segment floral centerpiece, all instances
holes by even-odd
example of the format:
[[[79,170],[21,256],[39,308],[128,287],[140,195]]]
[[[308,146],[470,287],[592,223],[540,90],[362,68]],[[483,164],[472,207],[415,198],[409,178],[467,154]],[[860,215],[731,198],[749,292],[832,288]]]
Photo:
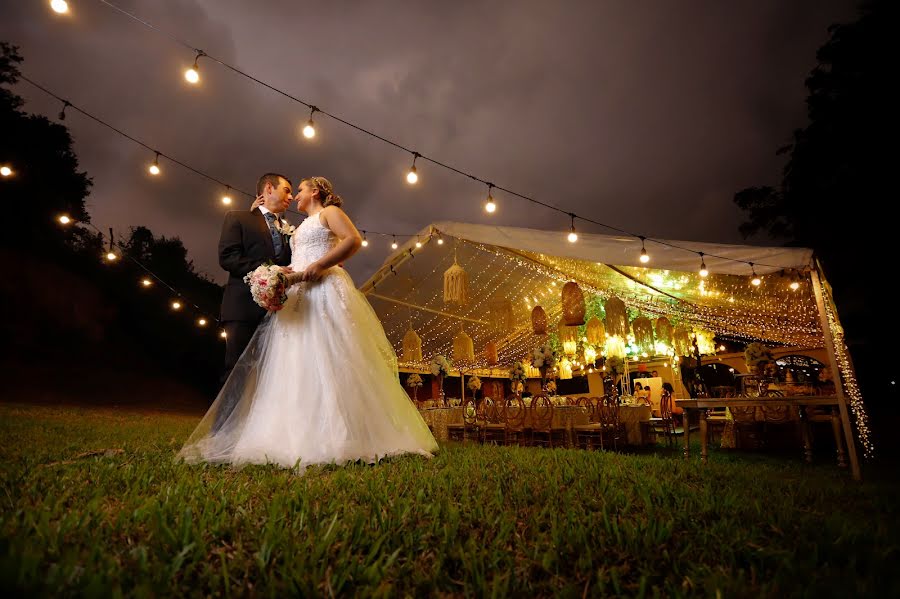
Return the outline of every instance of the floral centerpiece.
[[[433,376],[435,376],[437,380],[439,396],[439,402],[444,405],[443,379],[448,375],[451,368],[450,362],[442,355],[439,354],[434,356],[430,364],[430,370]]]
[[[481,379],[477,376],[472,376],[469,380],[467,384],[468,389],[472,392],[473,400],[475,398],[477,391],[481,389],[482,385]]]
[[[512,382],[513,392],[519,393],[524,389],[524,385],[527,380],[527,375],[525,367],[522,363],[516,363],[509,372],[509,377]]]
[[[758,342],[754,342],[747,345],[744,352],[745,362],[750,372],[760,375],[765,374],[768,367],[774,363],[774,356],[771,350],[764,345]]]
[[[417,394],[418,388],[422,386],[423,382],[421,376],[416,373],[412,373],[407,377],[406,384],[408,387],[412,388],[413,392],[413,400],[417,402]]]
[[[542,389],[546,391],[546,381],[548,371],[555,366],[558,356],[549,343],[546,343],[533,350],[531,357],[531,364],[540,371]]]

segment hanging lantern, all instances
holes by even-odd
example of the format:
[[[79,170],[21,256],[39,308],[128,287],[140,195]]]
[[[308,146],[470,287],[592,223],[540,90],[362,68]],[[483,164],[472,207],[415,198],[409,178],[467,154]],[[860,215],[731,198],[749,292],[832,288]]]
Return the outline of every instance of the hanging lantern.
[[[672,347],[673,343],[673,328],[669,320],[665,317],[659,317],[655,323],[655,327],[656,339],[658,343],[663,343],[669,347]]]
[[[655,349],[654,345],[653,330],[651,322],[647,317],[642,316],[637,318],[632,322],[632,326],[635,343],[641,352],[645,352],[649,354],[653,354]]]
[[[560,363],[559,368],[559,379],[572,379],[572,365],[571,361],[567,358],[563,358]]]
[[[485,349],[485,353],[487,362],[489,366],[496,366],[499,362],[497,343],[492,341],[486,344]]]
[[[597,351],[592,345],[587,345],[584,349],[584,359],[586,365],[593,365],[596,361],[598,357]]]
[[[466,304],[468,300],[468,277],[466,272],[457,262],[454,255],[454,264],[444,272],[444,303],[456,303],[462,305]]]
[[[563,348],[563,352],[570,357],[574,357],[577,351],[578,329],[576,326],[566,326],[562,320],[558,327],[558,334],[559,340]]]
[[[514,328],[514,318],[512,302],[506,298],[499,300],[492,300],[489,304],[489,323],[493,330],[504,335],[510,333]]]
[[[624,359],[626,355],[626,345],[625,340],[622,336],[614,335],[606,338],[604,345],[604,353],[607,358],[614,357]]]
[[[474,363],[474,347],[473,340],[461,329],[454,338],[453,343],[453,361],[461,363]]]
[[[405,334],[403,338],[403,349],[401,361],[404,362],[420,362],[423,360],[422,353],[422,340],[410,325],[409,329]]]
[[[604,325],[597,317],[593,317],[587,322],[585,334],[590,345],[601,345],[605,342],[606,334]]]
[[[585,310],[586,310],[584,296],[580,288],[577,283],[573,281],[569,281],[563,286],[561,298],[562,308],[562,319],[565,324],[569,326],[579,326],[584,324]]]
[[[673,344],[676,356],[689,356],[693,354],[692,350],[689,330],[683,326],[680,326],[675,329],[673,337]]]
[[[531,314],[532,327],[535,335],[547,335],[548,320],[545,312],[541,306],[535,306]]]
[[[625,338],[628,333],[627,311],[624,302],[620,299],[613,295],[607,301],[605,305],[606,319],[606,332],[611,336],[618,336]]]

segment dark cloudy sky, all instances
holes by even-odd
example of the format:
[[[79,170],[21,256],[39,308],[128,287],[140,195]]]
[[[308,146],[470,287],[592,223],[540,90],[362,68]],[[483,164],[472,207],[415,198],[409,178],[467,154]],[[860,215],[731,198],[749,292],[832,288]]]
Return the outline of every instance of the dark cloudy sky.
[[[853,20],[855,8],[849,1],[799,0],[612,2],[485,1],[368,1],[112,0],[124,8],[271,84],[392,139],[488,180],[606,222],[651,236],[741,243],[737,229],[741,216],[730,199],[742,187],[776,182],[782,161],[773,154],[805,120],[803,83],[832,22]],[[70,0],[72,14],[61,18],[42,0],[0,0],[0,38],[19,45],[25,58],[23,72],[78,105],[165,152],[247,190],[264,171],[282,171],[295,178],[316,174],[331,178],[360,229],[409,233],[442,219],[566,230],[568,218],[498,193],[498,213],[489,219],[482,212],[485,187],[423,163],[414,189],[403,181],[411,157],[335,122],[319,118],[319,137],[311,144],[300,136],[305,109],[212,63],[201,62],[202,86],[188,86],[181,75],[194,58],[188,50],[138,25],[94,0]],[[215,250],[223,213],[220,188],[168,163],[159,179],[145,174],[153,155],[74,113],[67,119],[81,163],[95,182],[88,205],[96,225],[124,231],[129,225],[145,224],[158,234],[181,236],[198,268],[221,282]],[[351,272],[360,284],[386,257],[389,242],[372,240],[372,245],[351,261]],[[28,110],[55,116],[61,106],[22,82],[15,91],[26,97]]]

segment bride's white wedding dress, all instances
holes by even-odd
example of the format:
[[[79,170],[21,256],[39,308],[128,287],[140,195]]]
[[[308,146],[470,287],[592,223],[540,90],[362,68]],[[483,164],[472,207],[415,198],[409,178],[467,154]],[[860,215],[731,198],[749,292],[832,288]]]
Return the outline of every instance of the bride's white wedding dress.
[[[386,456],[414,453],[430,456],[438,445],[398,380],[396,356],[375,313],[342,267],[331,267],[319,282],[297,284],[288,290],[289,298],[282,310],[266,316],[212,406],[179,454],[188,462],[274,463],[289,467],[362,460],[373,463]],[[315,215],[304,220],[291,238],[292,269],[298,273],[328,252],[339,240]]]

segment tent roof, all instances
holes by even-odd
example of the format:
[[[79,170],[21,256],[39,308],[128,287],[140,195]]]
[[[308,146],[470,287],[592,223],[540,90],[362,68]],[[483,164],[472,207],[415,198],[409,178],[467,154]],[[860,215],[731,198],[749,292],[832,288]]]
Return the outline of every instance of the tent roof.
[[[802,248],[765,247],[673,241],[646,243],[651,260],[647,265],[639,263],[640,240],[621,236],[581,233],[576,244],[568,242],[562,232],[450,222],[438,222],[426,228],[388,257],[382,267],[361,288],[378,314],[395,349],[401,355],[403,334],[412,326],[422,338],[424,360],[438,353],[450,356],[454,336],[462,329],[474,340],[477,360],[484,364],[483,348],[488,341],[499,342],[501,365],[522,359],[537,341],[531,330],[530,313],[534,306],[542,305],[553,326],[561,314],[560,290],[563,283],[574,279],[585,293],[589,314],[602,318],[605,301],[614,294],[625,302],[631,316],[666,317],[675,325],[741,339],[755,339],[791,345],[822,346],[822,336],[808,272],[812,262],[812,250]],[[455,260],[468,272],[470,302],[464,306],[443,303],[443,273]],[[515,330],[501,333],[492,327],[491,308],[499,300],[510,301],[514,308]],[[703,252],[710,275],[705,279],[699,278],[699,252]],[[759,288],[750,285],[751,261],[756,274],[765,275]],[[801,285],[795,292],[788,285],[794,279]]]

